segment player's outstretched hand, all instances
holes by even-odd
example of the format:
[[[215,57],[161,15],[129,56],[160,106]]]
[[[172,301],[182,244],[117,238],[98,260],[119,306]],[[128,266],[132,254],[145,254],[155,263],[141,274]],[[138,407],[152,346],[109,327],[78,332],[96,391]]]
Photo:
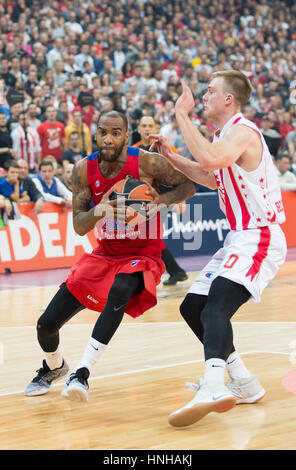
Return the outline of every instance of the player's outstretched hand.
[[[182,85],[182,93],[177,100],[175,106],[175,112],[177,113],[179,112],[188,115],[195,105],[194,99],[191,91],[187,84],[183,81],[181,81]]]
[[[171,151],[171,145],[167,137],[160,135],[152,134],[154,135],[149,135],[149,139],[154,139],[149,149],[149,151],[154,151],[157,147],[158,152],[162,155],[166,157],[168,157],[168,156]]]

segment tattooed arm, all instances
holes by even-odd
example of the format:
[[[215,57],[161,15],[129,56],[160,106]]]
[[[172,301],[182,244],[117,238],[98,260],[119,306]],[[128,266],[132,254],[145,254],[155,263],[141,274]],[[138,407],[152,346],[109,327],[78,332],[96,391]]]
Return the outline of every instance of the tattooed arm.
[[[159,197],[158,203],[162,203],[168,206],[172,204],[182,202],[192,197],[195,192],[195,185],[182,173],[179,170],[175,169],[167,159],[158,153],[153,153],[141,150],[139,160],[140,178],[144,179],[148,177],[152,179],[152,183],[160,184],[164,186],[171,187],[172,189]]]
[[[95,217],[94,212],[94,208],[90,209],[91,199],[91,191],[87,180],[86,159],[83,159],[74,166],[72,178],[72,187],[73,197],[72,201],[73,213],[73,224],[75,232],[80,235],[84,235],[94,228],[100,217]]]

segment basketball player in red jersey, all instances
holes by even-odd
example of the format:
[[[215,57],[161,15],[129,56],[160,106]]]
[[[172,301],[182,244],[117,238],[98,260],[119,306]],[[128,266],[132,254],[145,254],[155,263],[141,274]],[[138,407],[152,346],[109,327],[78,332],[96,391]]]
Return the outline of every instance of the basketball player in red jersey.
[[[169,422],[175,426],[188,426],[212,411],[222,412],[230,409],[237,403],[255,403],[264,396],[265,391],[259,382],[249,371],[234,348],[232,327],[230,319],[241,305],[251,298],[258,303],[263,289],[276,274],[286,255],[286,239],[279,225],[285,221],[281,194],[270,152],[258,127],[243,116],[242,111],[249,99],[252,89],[250,82],[244,74],[237,70],[214,72],[203,100],[205,116],[216,123],[219,128],[212,143],[205,139],[188,117],[195,103],[190,89],[183,82],[183,92],[175,104],[176,117],[185,142],[197,162],[190,161],[171,151],[168,140],[160,136],[150,136],[156,138],[151,149],[156,147],[176,167],[194,181],[213,189],[218,188],[219,203],[226,216],[230,231],[227,235],[223,246],[201,272],[193,284],[180,307],[180,313],[204,346],[205,364],[204,378],[200,379],[195,397],[186,405],[169,416]],[[224,384],[224,373],[226,367],[230,377],[229,383]]]
[[[97,136],[98,151],[79,161],[74,167],[72,180],[73,200],[73,224],[76,232],[82,236],[95,228],[99,231],[98,245],[91,254],[84,254],[71,271],[67,279],[60,288],[37,323],[38,341],[46,356],[37,375],[26,388],[25,394],[31,396],[48,393],[52,382],[67,374],[69,368],[62,356],[59,347],[59,329],[79,311],[86,307],[101,313],[94,326],[93,331],[82,358],[71,374],[62,392],[63,396],[71,400],[84,401],[88,399],[88,379],[91,368],[104,350],[120,324],[125,312],[135,318],[156,304],[156,288],[165,269],[160,255],[164,245],[160,233],[159,215],[154,216],[148,225],[150,230],[153,219],[156,226],[151,236],[133,237],[133,227],[126,226],[121,230],[125,209],[116,205],[116,201],[108,199],[115,183],[129,175],[145,181],[150,184],[150,192],[154,199],[153,203],[170,205],[188,199],[196,192],[193,183],[177,170],[161,155],[134,148],[128,146],[128,126],[126,116],[116,111],[110,111],[101,114],[98,121]],[[171,191],[160,196],[152,187],[161,184],[172,187]]]

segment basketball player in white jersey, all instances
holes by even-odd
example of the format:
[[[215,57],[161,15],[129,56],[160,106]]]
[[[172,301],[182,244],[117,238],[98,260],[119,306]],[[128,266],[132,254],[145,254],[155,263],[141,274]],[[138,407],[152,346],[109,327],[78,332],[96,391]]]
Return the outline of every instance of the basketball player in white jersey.
[[[175,104],[176,117],[185,142],[196,162],[172,152],[167,139],[161,136],[154,136],[153,149],[157,144],[159,152],[166,156],[173,165],[194,181],[213,189],[218,188],[220,206],[226,216],[230,230],[223,245],[200,273],[190,289],[180,307],[181,314],[190,327],[204,345],[205,367],[204,377],[200,379],[195,397],[187,405],[169,415],[169,423],[174,426],[188,426],[212,411],[222,412],[230,409],[237,403],[255,403],[264,396],[265,391],[257,379],[250,373],[237,353],[233,344],[233,333],[230,319],[240,306],[251,298],[258,303],[263,289],[276,274],[286,255],[286,239],[279,225],[285,221],[281,194],[270,153],[261,133],[254,123],[244,118],[242,111],[249,99],[252,89],[248,78],[239,71],[229,70],[214,73],[203,99],[205,116],[219,127],[212,143],[205,139],[187,116],[194,106],[194,100],[190,89],[183,82],[183,92]],[[230,380],[224,385],[224,372],[226,367]]]

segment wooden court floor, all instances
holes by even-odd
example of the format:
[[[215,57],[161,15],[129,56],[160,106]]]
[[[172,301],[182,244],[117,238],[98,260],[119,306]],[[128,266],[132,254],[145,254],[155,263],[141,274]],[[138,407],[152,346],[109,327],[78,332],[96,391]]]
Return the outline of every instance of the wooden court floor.
[[[36,321],[57,289],[55,286],[0,290],[0,449],[15,450],[42,449],[72,450],[105,449],[191,450],[296,449],[296,373],[294,377],[294,391],[290,391],[281,383],[286,376],[296,370],[296,261],[284,264],[275,279],[265,291],[260,305],[251,301],[242,307],[233,320],[235,344],[250,369],[259,378],[267,393],[262,401],[254,405],[238,405],[228,413],[220,414],[212,413],[196,424],[184,429],[173,428],[168,424],[167,416],[192,398],[194,392],[186,387],[186,382],[195,382],[203,372],[203,350],[178,313],[178,308],[196,273],[190,273],[189,279],[172,287],[158,286],[158,305],[136,320],[126,317],[103,355],[94,368],[89,381],[90,389],[89,402],[80,404],[67,401],[60,395],[62,384],[55,384],[48,395],[40,397],[24,397],[23,390],[41,365],[42,355],[36,338],[35,327]],[[95,312],[84,310],[61,329],[61,348],[71,368],[75,367],[83,351],[97,316]]]

